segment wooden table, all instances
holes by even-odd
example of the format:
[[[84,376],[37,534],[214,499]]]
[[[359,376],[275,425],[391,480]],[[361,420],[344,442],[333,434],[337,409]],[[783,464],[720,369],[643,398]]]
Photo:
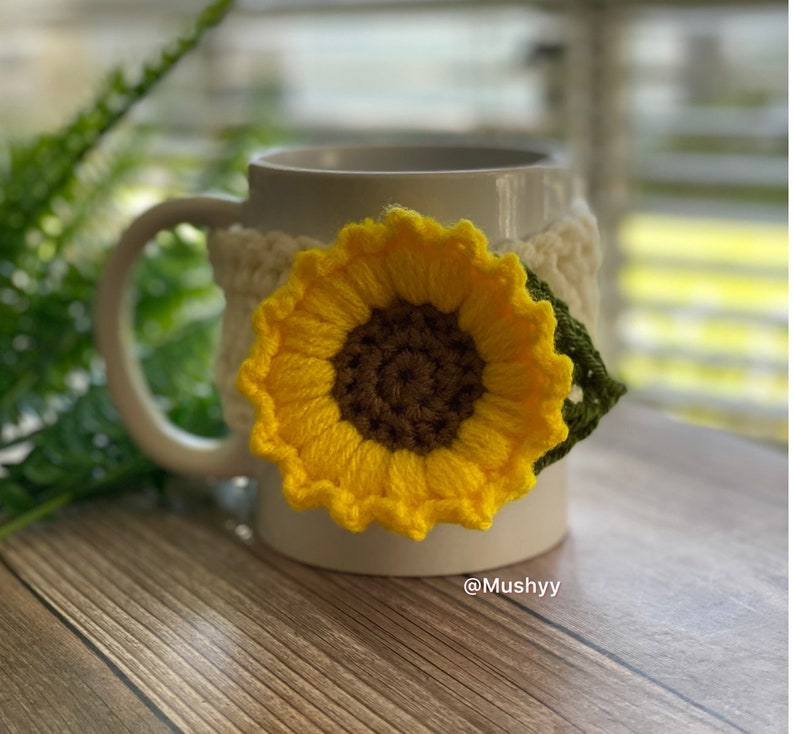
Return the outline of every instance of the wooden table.
[[[137,498],[84,505],[10,538],[0,546],[0,732],[211,732],[258,731],[613,732],[785,731],[787,638],[786,461],[783,453],[714,431],[680,424],[626,402],[605,419],[600,430],[572,453],[570,537],[544,557],[482,576],[561,582],[557,597],[528,593],[466,595],[463,577],[396,579],[349,576],[316,570],[288,561],[255,542],[245,542],[216,518],[158,508]]]

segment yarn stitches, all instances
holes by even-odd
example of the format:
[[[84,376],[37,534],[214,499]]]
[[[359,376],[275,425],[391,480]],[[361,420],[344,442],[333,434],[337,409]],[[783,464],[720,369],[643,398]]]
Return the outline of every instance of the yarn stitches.
[[[599,263],[595,220],[584,205],[578,205],[564,218],[526,241],[499,243],[491,253],[484,235],[466,220],[449,229],[415,212],[393,207],[380,222],[368,220],[344,228],[331,248],[311,239],[238,228],[212,234],[208,247],[215,274],[228,299],[216,369],[227,421],[235,431],[250,431],[252,453],[280,464],[285,497],[296,510],[325,506],[338,525],[360,532],[372,522],[419,540],[438,522],[456,522],[468,528],[486,529],[501,505],[530,491],[537,473],[566,454],[576,442],[587,436],[626,389],[609,377],[581,319],[594,323],[597,304],[594,275]],[[254,343],[244,327],[253,310]],[[237,365],[242,362],[236,382],[239,394],[232,390]],[[536,272],[557,284],[554,291]],[[536,271],[525,267],[530,258]]]
[[[223,290],[226,301],[221,332],[220,344],[215,361],[215,381],[221,394],[224,420],[234,432],[248,434],[254,421],[252,406],[237,390],[236,381],[240,364],[248,355],[253,339],[251,316],[260,302],[287,281],[296,253],[315,248],[325,248],[325,243],[303,236],[295,237],[276,231],[264,234],[257,230],[236,226],[229,229],[212,231],[208,239],[208,253],[216,284]]]
[[[226,299],[220,342],[215,364],[215,378],[221,394],[225,423],[237,433],[250,433],[254,420],[252,405],[237,389],[236,382],[239,366],[248,355],[253,341],[251,317],[258,304],[287,280],[297,253],[314,248],[326,249],[329,244],[303,236],[296,237],[277,231],[263,233],[256,229],[236,227],[211,231],[208,242],[208,250],[216,282],[224,291]],[[573,203],[569,212],[549,227],[522,240],[510,240],[490,245],[497,254],[515,252],[523,264],[548,283],[556,296],[568,304],[572,316],[594,331],[598,307],[598,294],[595,275],[600,264],[600,251],[597,225],[585,202],[580,200]],[[572,396],[578,400],[582,392],[576,384]]]
[[[555,318],[548,301],[534,302],[526,290],[526,274],[515,254],[498,257],[488,252],[485,237],[466,220],[449,229],[414,212],[395,207],[381,220],[345,226],[332,248],[299,253],[288,282],[260,304],[252,320],[257,340],[239,372],[238,386],[255,407],[256,419],[251,435],[252,453],[280,464],[286,500],[297,510],[325,506],[336,523],[357,532],[374,522],[419,540],[438,522],[457,522],[469,528],[486,529],[500,505],[525,493],[534,483],[533,463],[568,436],[561,409],[571,385],[572,361],[554,351]]]

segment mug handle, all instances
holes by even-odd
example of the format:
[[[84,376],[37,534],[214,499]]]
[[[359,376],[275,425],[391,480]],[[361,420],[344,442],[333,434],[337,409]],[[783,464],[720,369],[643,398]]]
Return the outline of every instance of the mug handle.
[[[134,349],[134,335],[130,292],[132,270],[145,245],[160,231],[184,223],[200,227],[224,228],[242,220],[242,202],[207,196],[167,200],[147,210],[127,228],[109,259],[99,284],[95,308],[96,319],[95,336],[98,349],[105,360],[108,388],[124,424],[141,450],[157,463],[167,469],[184,475],[226,477],[251,474],[251,458],[246,437],[234,433],[220,440],[201,437],[186,431],[173,424],[155,402],[146,382]]]

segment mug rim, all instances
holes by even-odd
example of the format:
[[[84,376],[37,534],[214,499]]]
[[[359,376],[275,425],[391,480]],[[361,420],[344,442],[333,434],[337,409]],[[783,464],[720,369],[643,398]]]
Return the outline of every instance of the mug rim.
[[[559,152],[547,144],[534,143],[530,146],[469,143],[398,143],[394,144],[341,144],[278,146],[265,150],[250,161],[249,168],[284,173],[337,176],[418,176],[475,175],[524,171],[531,169],[564,167],[564,163]],[[384,160],[384,156],[397,161],[397,165],[355,165],[355,160],[362,160],[364,156],[374,160]],[[433,158],[451,162],[446,165],[414,165],[415,160]],[[458,166],[453,161],[462,161]]]

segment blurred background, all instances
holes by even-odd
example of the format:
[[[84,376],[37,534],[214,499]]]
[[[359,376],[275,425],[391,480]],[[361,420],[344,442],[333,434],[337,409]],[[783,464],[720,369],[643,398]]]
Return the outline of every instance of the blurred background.
[[[136,174],[123,182],[110,226],[120,228],[146,205],[167,195],[195,193],[208,184],[207,167],[238,161],[224,180],[227,191],[245,194],[245,160],[268,144],[349,140],[406,140],[463,136],[495,142],[553,140],[566,148],[599,218],[605,251],[599,343],[610,368],[629,385],[634,396],[682,417],[782,444],[787,438],[787,8],[785,3],[649,2],[634,0],[547,2],[360,0],[240,0],[233,11],[139,108],[126,124],[126,140],[135,139]],[[102,77],[117,63],[133,68],[181,30],[203,6],[202,0],[5,0],[0,6],[0,135],[8,141],[54,130],[90,100]]]

